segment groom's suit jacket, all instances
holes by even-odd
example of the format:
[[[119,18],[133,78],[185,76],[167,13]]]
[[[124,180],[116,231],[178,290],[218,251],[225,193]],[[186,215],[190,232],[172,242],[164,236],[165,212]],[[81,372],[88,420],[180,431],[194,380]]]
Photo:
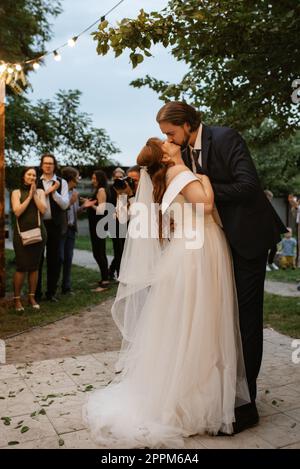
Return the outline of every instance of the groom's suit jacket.
[[[280,241],[280,234],[286,232],[286,228],[265,195],[260,185],[256,169],[245,142],[241,136],[234,130],[226,127],[210,127],[203,125],[202,136],[202,165],[203,173],[209,176],[214,190],[215,201],[223,226],[224,231],[231,246],[238,254],[247,259],[252,259],[261,255]],[[185,164],[192,170],[191,160],[188,149],[184,149],[182,154]]]

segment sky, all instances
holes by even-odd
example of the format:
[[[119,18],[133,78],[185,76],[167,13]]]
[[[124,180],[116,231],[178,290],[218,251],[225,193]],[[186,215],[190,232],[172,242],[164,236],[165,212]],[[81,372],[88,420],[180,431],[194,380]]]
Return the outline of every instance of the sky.
[[[45,65],[30,75],[30,81],[33,87],[33,92],[28,95],[34,101],[45,98],[52,98],[58,90],[79,89],[83,93],[81,101],[81,111],[91,114],[94,126],[104,128],[122,152],[115,157],[122,165],[127,166],[134,164],[139,151],[149,137],[154,136],[162,137],[160,130],[155,120],[157,112],[163,104],[158,98],[155,92],[147,88],[136,89],[128,85],[132,80],[147,74],[159,79],[176,83],[180,81],[183,76],[187,71],[187,66],[183,63],[179,63],[171,56],[170,51],[160,46],[155,46],[152,50],[154,57],[148,58],[139,66],[133,70],[129,59],[129,51],[116,59],[112,52],[103,57],[96,54],[96,43],[88,32],[79,39],[74,48],[67,47],[61,50],[62,60],[56,63],[51,54],[45,61]],[[63,13],[53,20],[53,39],[48,44],[48,50],[52,50],[64,43],[71,37],[75,36],[95,21],[116,4],[119,0],[62,0]],[[126,0],[106,18],[113,25],[124,17],[135,18],[141,8],[147,11],[159,11],[167,5],[167,0]],[[98,29],[96,25],[91,31]]]

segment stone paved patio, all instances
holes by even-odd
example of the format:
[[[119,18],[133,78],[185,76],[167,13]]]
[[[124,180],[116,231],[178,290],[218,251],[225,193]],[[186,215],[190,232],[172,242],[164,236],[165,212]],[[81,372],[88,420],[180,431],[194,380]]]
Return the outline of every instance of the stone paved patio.
[[[91,390],[105,386],[114,376],[114,364],[117,352],[111,351],[101,353],[16,364],[4,365],[0,366],[0,448],[96,448],[82,422],[81,415],[82,404]],[[259,381],[258,405],[261,418],[260,425],[233,437],[216,437],[202,436],[186,439],[186,448],[300,448],[300,364],[292,363],[292,353],[295,349],[291,347],[292,340],[267,328],[264,332],[264,359]]]

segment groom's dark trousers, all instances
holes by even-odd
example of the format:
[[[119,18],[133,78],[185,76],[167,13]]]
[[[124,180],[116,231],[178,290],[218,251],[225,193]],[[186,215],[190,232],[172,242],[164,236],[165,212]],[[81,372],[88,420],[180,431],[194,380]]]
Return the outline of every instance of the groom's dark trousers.
[[[256,382],[262,360],[263,328],[263,305],[264,283],[268,250],[280,241],[280,234],[286,232],[286,228],[278,216],[262,190],[254,164],[244,141],[240,135],[232,129],[224,127],[210,127],[203,125],[202,142],[201,166],[197,164],[197,172],[207,174],[211,180],[215,196],[215,201],[226,236],[231,248],[232,252],[239,308],[240,326],[246,372],[251,401],[255,403],[256,395]],[[185,163],[192,170],[190,153],[188,148],[181,153]]]

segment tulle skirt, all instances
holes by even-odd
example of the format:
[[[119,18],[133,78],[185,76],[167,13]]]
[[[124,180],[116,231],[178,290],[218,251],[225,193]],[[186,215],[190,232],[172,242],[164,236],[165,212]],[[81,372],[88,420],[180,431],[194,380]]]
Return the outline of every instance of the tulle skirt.
[[[134,338],[122,359],[123,372],[110,385],[93,393],[89,398],[83,409],[84,420],[90,429],[92,437],[101,447],[133,448],[138,447],[158,448],[165,447],[171,448],[184,447],[184,437],[197,434],[224,432],[230,434],[234,420],[234,408],[249,401],[243,361],[238,321],[237,301],[230,252],[223,232],[210,216],[205,225],[205,243],[201,249],[186,249],[185,239],[172,239],[163,254],[157,267],[157,277],[149,292],[138,321]]]

